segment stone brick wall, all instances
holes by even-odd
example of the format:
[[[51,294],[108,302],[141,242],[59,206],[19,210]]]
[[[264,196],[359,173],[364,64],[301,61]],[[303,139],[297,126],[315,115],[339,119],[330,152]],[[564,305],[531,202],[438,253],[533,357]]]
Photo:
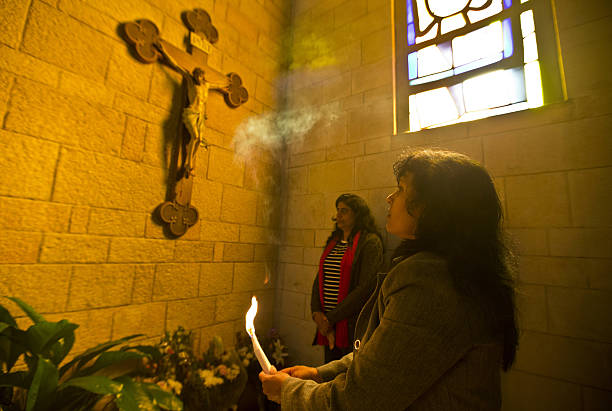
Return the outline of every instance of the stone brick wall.
[[[274,209],[279,209],[274,184],[257,176],[279,160],[259,148],[248,157],[235,155],[234,130],[244,119],[273,110],[277,104],[276,79],[279,67],[282,34],[289,14],[281,0],[201,0],[197,1],[121,0],[9,0],[0,2],[0,244],[0,295],[18,296],[51,319],[67,318],[78,323],[76,352],[107,339],[141,332],[154,341],[165,331],[183,325],[194,330],[198,345],[216,333],[231,344],[235,330],[243,328],[243,316],[254,292],[260,299],[262,331],[272,326],[275,282]],[[180,14],[197,6],[209,11],[220,38],[209,58],[209,63],[223,73],[238,72],[251,96],[245,106],[230,110],[220,94],[210,93],[206,136],[212,147],[199,151],[192,203],[198,208],[201,220],[180,239],[167,239],[152,216],[157,205],[165,201],[170,157],[180,118],[180,75],[163,65],[138,63],[119,34],[118,24],[144,18],[151,20],[161,29],[162,38],[184,50],[184,38],[188,33]]]
[[[355,192],[367,199],[381,226],[386,214],[385,196],[395,186],[391,165],[395,157],[406,147],[436,146],[462,152],[485,164],[493,174],[506,211],[506,225],[515,242],[520,262],[519,301],[522,337],[517,361],[512,371],[504,377],[504,410],[600,410],[612,404],[612,216],[612,140],[609,135],[612,124],[612,78],[609,73],[612,8],[607,1],[581,3],[569,0],[555,0],[569,101],[533,110],[409,134],[392,135],[392,102],[390,0],[303,0],[294,2],[292,26],[294,37],[288,97],[291,108],[318,110],[323,106],[334,113],[333,120],[315,123],[312,130],[289,145],[285,229],[280,254],[280,329],[291,332],[287,339],[301,361],[315,365],[322,361],[322,352],[310,346],[315,329],[310,317],[310,291],[323,244],[331,229],[335,198],[342,192]],[[387,249],[393,248],[398,240],[387,238]]]

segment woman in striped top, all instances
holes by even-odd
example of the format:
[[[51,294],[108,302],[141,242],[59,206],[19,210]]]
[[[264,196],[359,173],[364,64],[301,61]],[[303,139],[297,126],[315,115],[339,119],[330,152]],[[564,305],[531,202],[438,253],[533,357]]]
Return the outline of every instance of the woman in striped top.
[[[352,350],[355,323],[360,310],[374,289],[376,274],[381,265],[383,252],[381,236],[376,227],[374,219],[368,206],[362,198],[354,194],[342,194],[336,201],[335,228],[328,239],[320,261],[318,274],[313,283],[311,302],[312,317],[317,326],[317,333],[313,344],[325,345],[325,363],[338,359]]]

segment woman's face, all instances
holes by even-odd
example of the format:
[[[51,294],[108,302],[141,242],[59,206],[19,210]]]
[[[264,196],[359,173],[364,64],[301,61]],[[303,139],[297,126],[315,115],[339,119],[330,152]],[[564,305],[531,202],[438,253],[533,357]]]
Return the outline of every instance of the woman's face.
[[[344,203],[345,202],[339,201],[336,210],[336,223],[339,229],[349,232],[351,231],[355,224],[355,214],[353,210]]]
[[[412,185],[413,173],[407,173],[400,178],[397,189],[387,197],[386,201],[389,205],[386,224],[386,228],[388,232],[403,239],[414,239],[418,221],[422,211],[421,207],[412,207],[411,213],[408,212],[407,207],[415,197],[415,193]]]

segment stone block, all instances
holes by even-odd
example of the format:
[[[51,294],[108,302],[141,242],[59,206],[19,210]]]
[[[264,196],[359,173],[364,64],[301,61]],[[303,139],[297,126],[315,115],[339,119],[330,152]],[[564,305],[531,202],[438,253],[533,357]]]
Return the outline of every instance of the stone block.
[[[330,229],[318,230],[315,233],[315,237],[314,246],[317,247],[324,247],[326,244],[328,236],[329,237],[332,230],[332,226],[330,223]]]
[[[79,21],[103,33],[108,36],[113,37],[117,36],[117,21],[105,14],[100,12],[93,7],[80,0],[60,0],[59,2],[58,9],[68,14]]]
[[[122,92],[118,91],[115,96],[113,107],[118,111],[141,119],[154,124],[168,124],[173,117],[169,112],[159,107]]]
[[[49,321],[57,321],[65,319],[80,326],[75,331],[76,340],[71,354],[82,352],[99,344],[111,340],[112,322],[114,309],[99,309],[94,310],[71,312],[56,314],[44,317]]]
[[[285,263],[289,263],[302,264],[304,259],[304,251],[303,247],[281,246],[279,249],[279,261]]]
[[[563,52],[563,65],[568,95],[571,96],[581,96],[590,94],[593,90],[604,89],[609,89],[612,85],[608,75],[600,64],[585,65],[584,61],[590,61],[597,57],[602,64],[608,64],[611,60],[609,56],[604,52],[608,47],[608,43],[605,38],[594,36],[590,41],[577,47],[564,47]]]
[[[252,294],[249,292],[244,292],[240,293],[235,293],[217,296],[217,300],[215,318],[215,322],[222,322],[243,319],[251,304],[251,298]]]
[[[282,243],[286,245],[293,246],[312,246],[314,243],[314,231],[310,230],[283,229],[284,236]]]
[[[136,97],[142,100],[146,100],[148,95],[152,70],[153,65],[142,63],[135,59],[128,48],[123,44],[117,44],[113,48],[108,68],[106,83],[108,86]]]
[[[56,66],[47,63],[41,60],[11,48],[0,43],[0,69],[22,76],[31,80],[37,81],[51,86],[56,87],[58,83],[60,74],[60,69]]]
[[[221,213],[221,209],[223,192],[223,185],[219,183],[206,180],[199,180],[199,176],[196,175],[196,180],[193,188],[192,197],[192,204],[194,204],[203,218],[212,219],[218,219]],[[207,229],[203,224],[201,232],[202,239],[207,239]],[[206,222],[204,224],[208,224],[211,222]]]
[[[608,259],[598,259],[596,260],[586,260],[587,271],[589,274],[589,280],[590,288],[612,291],[612,260]]]
[[[293,229],[315,229],[324,226],[329,217],[325,211],[329,209],[324,201],[325,197],[321,194],[313,194],[315,195],[295,196],[289,198],[287,209],[287,227]]]
[[[264,104],[269,107],[276,107],[278,97],[276,88],[271,84],[265,80],[264,81],[261,77],[257,77],[255,93],[255,98],[260,101]]]
[[[93,81],[85,77],[67,71],[63,71],[60,76],[59,83],[59,91],[67,95],[78,97],[86,101],[93,103],[98,103],[108,107],[112,107],[115,94],[113,90],[106,87],[104,84],[97,81]]]
[[[153,303],[134,305],[119,308],[113,315],[112,339],[116,339],[138,333],[150,337],[162,335],[165,329],[166,305],[165,301],[158,303]]]
[[[59,152],[59,148],[57,144],[21,135],[0,130],[0,195],[15,197],[24,197],[34,199],[49,200],[52,193],[55,169]]]
[[[297,167],[317,163],[323,162],[326,158],[326,154],[325,150],[318,150],[305,153],[297,154],[291,154],[289,157],[289,167]]]
[[[502,374],[502,411],[512,411],[516,410],[527,411],[556,410],[581,410],[581,391],[580,386],[567,382],[517,371]]]
[[[133,291],[132,296],[132,304],[140,304],[147,303],[152,301],[153,286],[155,273],[155,265],[151,264],[140,264],[135,266]]]
[[[596,275],[601,272],[612,268],[609,263],[603,265],[601,260],[587,259],[528,256],[521,256],[519,259],[519,276],[522,283],[570,287],[587,288],[590,278],[592,274]]]
[[[362,60],[364,64],[369,64],[384,59],[386,62],[391,55],[392,50],[389,45],[391,41],[391,31],[389,26],[366,37],[362,40]]]
[[[548,246],[548,236],[546,230],[542,229],[508,229],[507,232],[509,236],[510,246],[518,255],[549,255]]]
[[[166,240],[131,238],[113,238],[111,241],[109,256],[109,262],[143,262],[143,263],[172,261],[174,254],[174,244]]]
[[[310,318],[310,315],[306,315],[305,313],[307,309],[306,306],[306,295],[302,293],[297,293],[285,290],[281,291],[281,297],[280,308],[282,315],[298,318],[302,320],[306,320]],[[308,307],[308,312],[310,311]]]
[[[254,224],[256,218],[257,196],[256,192],[251,191],[225,185],[223,193],[221,212],[221,217],[222,221],[244,224]]]
[[[73,206],[72,209],[70,219],[70,233],[77,234],[83,234],[87,232],[87,228],[89,220],[90,208],[81,206]]]
[[[226,261],[243,261],[241,262],[253,261],[253,255],[254,249],[252,244],[245,244],[229,243],[224,245],[224,249],[223,260]]]
[[[168,302],[166,324],[166,329],[171,330],[176,330],[178,326],[182,326],[186,329],[190,329],[202,327],[210,325],[214,322],[215,308],[215,297],[205,297],[203,298],[194,298],[183,300]]]
[[[344,191],[354,189],[355,173],[355,161],[352,159],[343,160],[328,162],[322,164],[312,165],[309,168],[309,176],[308,178],[310,191],[311,193],[335,191]]]
[[[524,176],[506,177],[505,187],[506,191],[507,220],[509,227],[557,227],[570,225],[570,218],[569,199],[566,175],[561,173],[541,174]]]
[[[78,263],[99,263],[107,261],[109,244],[110,240],[107,238],[84,235],[62,234],[46,234],[43,240],[40,252],[40,262],[45,263],[61,263],[65,262]]]
[[[391,145],[391,137],[383,137],[374,140],[370,140],[365,142],[365,155],[380,153],[390,151]]]
[[[254,226],[244,225],[240,225],[240,243],[255,243],[264,244],[273,242],[273,233],[267,228]]]
[[[257,42],[257,38],[258,30],[255,21],[241,11],[234,7],[228,7],[227,14],[227,23],[237,29],[241,37],[241,41],[247,41],[255,43]]]
[[[154,2],[148,2],[140,0],[125,0],[120,3],[110,2],[101,2],[94,0],[85,0],[86,3],[100,12],[111,17],[115,20],[121,22],[125,22],[140,19],[144,17],[154,22],[161,29],[164,16],[162,10],[155,5],[150,4]]]
[[[172,112],[172,107],[180,105],[182,95],[182,75],[165,65],[157,65],[153,65],[151,77],[151,85],[149,91],[148,102],[166,111]],[[136,60],[131,64],[139,64]],[[177,120],[179,119],[177,114]]]
[[[71,209],[69,205],[28,200],[6,197],[0,197],[0,229],[15,230],[53,232],[59,233],[68,231]]]
[[[79,147],[92,151],[113,154],[119,153],[124,127],[124,117],[121,113],[98,104],[89,102],[77,97],[61,93],[54,89],[26,80],[19,79],[16,83],[12,96],[12,103],[5,120],[5,129],[19,133],[42,137],[44,139]]]
[[[303,263],[309,265],[314,266],[318,266],[322,255],[323,249],[319,247],[315,247],[313,248],[307,247],[309,248],[304,248],[303,251],[304,256]]]
[[[53,201],[115,209],[149,212],[154,205],[159,204],[164,197],[166,190],[166,181],[164,170],[129,161],[124,161],[115,157],[64,148],[61,152],[56,174]],[[90,188],[96,186],[96,191]]]
[[[143,237],[145,232],[145,214],[132,212],[107,209],[92,208],[89,218],[88,228],[87,232],[91,234],[102,235],[106,235],[120,237]]]
[[[386,153],[376,154],[360,158],[355,161],[356,175],[356,188],[360,189],[386,187],[393,187],[397,185],[392,167],[397,155],[391,152]]]
[[[292,168],[288,170],[288,189],[289,193],[302,194],[308,194],[308,167],[299,167],[297,168]]]
[[[608,390],[612,390],[612,370],[609,366],[612,354],[608,344],[526,331],[522,335],[514,370],[523,371],[545,377],[549,377],[575,383]]]
[[[389,135],[392,133],[392,128],[393,124],[391,104],[386,104],[365,105],[359,108],[350,111],[349,124],[349,130],[348,139],[349,143],[357,141]]]
[[[568,112],[561,112],[558,119],[554,117],[547,121],[559,120],[550,124],[528,124],[522,125],[522,118],[510,123],[515,128],[522,127],[518,130],[514,130],[483,137],[484,154],[486,166],[496,175],[520,174],[605,166],[610,166],[612,157],[612,143],[607,136],[612,123],[612,116],[608,115],[572,121],[567,121]]]
[[[224,241],[233,242],[238,241],[239,238],[240,226],[236,224],[223,223],[203,220],[201,227],[200,239],[208,241]]]
[[[126,127],[121,149],[121,157],[130,160],[138,162],[142,161],[144,157],[144,151],[146,136],[146,130],[147,128],[146,123],[138,119],[128,116],[127,118]]]
[[[564,30],[576,26],[582,26],[590,22],[600,19],[601,17],[610,15],[610,10],[606,1],[594,1],[591,7],[584,9],[577,4],[570,0],[561,0],[556,2],[556,6],[559,28]]]
[[[546,288],[542,286],[532,285],[522,285],[517,289],[516,296],[516,303],[519,321],[519,327],[523,330],[530,330],[546,332],[548,330],[547,317],[547,298]]]
[[[8,0],[1,3],[0,6],[0,26],[4,28],[0,34],[0,42],[5,44],[14,49],[17,49],[19,44],[25,23],[28,8],[28,4],[22,1],[14,0]]]
[[[214,248],[213,257],[213,261],[218,262],[222,262],[223,260],[223,254],[224,244],[222,243],[215,243]]]
[[[612,391],[594,389],[590,387],[582,387],[583,409],[586,411],[606,411],[612,403]]]
[[[608,245],[612,244],[612,229],[553,229],[549,231],[550,251],[551,255],[559,256],[578,257],[599,257],[608,258],[612,257],[612,248]]]
[[[588,339],[610,343],[612,342],[612,323],[609,318],[612,311],[612,292],[608,291],[559,288],[561,287],[550,287],[547,291],[549,326],[550,332],[555,334]]]
[[[22,44],[22,51],[73,72],[81,73],[90,79],[103,80],[105,75],[112,48],[111,40],[90,27],[82,24],[63,13],[40,2],[35,2],[31,6]],[[56,52],[61,49],[61,53]]]
[[[0,295],[18,297],[40,313],[46,313],[61,312],[65,310],[68,296],[71,272],[71,267],[67,265],[19,265],[9,264],[0,266]],[[9,307],[3,300],[2,304],[10,309],[13,315],[24,315],[12,302]],[[0,260],[4,263],[12,263],[0,255]]]
[[[570,199],[573,225],[583,227],[600,227],[604,226],[608,227],[612,226],[612,215],[608,205],[612,203],[612,167],[587,170],[568,172],[569,179]]]
[[[327,152],[326,156],[327,160],[339,160],[347,158],[352,158],[362,156],[364,153],[364,143],[360,142],[355,143],[347,144],[327,148]]]
[[[254,257],[254,261],[258,262],[262,261],[269,262],[275,262],[277,258],[277,247],[273,245],[264,245],[256,244],[255,247]]]
[[[242,186],[244,182],[245,163],[243,158],[230,151],[216,147],[211,147],[210,152],[210,162],[208,168],[208,179],[231,185]]]
[[[122,264],[89,264],[87,265],[76,265],[73,269],[73,274],[70,283],[70,293],[67,305],[67,310],[72,311],[106,307],[126,305],[131,303],[134,280],[134,266]]]
[[[180,262],[201,262],[212,261],[213,258],[214,244],[209,242],[193,241],[182,241],[176,241],[175,252],[175,261]]]
[[[271,284],[270,279],[270,273],[265,263],[236,263],[235,266],[234,273],[233,292],[241,292],[266,289],[270,288]]]
[[[283,280],[282,289],[305,294],[311,294],[314,279],[317,274],[318,267],[299,264],[284,264],[281,269],[284,278]]]
[[[188,263],[183,264],[160,264],[156,266],[155,280],[153,288],[153,301],[168,300],[172,300],[196,297],[198,293],[198,288],[200,269],[200,264]]]
[[[446,126],[420,130],[419,132],[413,133],[403,132],[391,137],[391,149],[394,150],[418,148],[439,147],[449,141],[468,139],[468,127],[471,123],[459,123]]]
[[[231,292],[233,282],[234,264],[228,263],[205,263],[201,265],[199,288],[199,296],[206,296],[224,294]]]

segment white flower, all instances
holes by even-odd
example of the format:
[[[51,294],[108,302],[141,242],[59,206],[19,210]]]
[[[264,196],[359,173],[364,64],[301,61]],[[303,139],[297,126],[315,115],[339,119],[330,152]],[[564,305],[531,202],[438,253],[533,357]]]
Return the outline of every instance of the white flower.
[[[215,386],[223,383],[223,379],[215,376],[213,371],[211,370],[206,369],[204,370],[199,370],[198,373],[199,376],[203,381],[204,386],[209,387]]]

